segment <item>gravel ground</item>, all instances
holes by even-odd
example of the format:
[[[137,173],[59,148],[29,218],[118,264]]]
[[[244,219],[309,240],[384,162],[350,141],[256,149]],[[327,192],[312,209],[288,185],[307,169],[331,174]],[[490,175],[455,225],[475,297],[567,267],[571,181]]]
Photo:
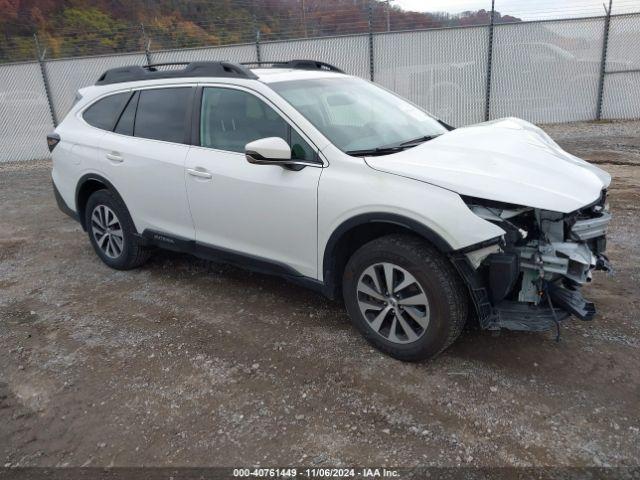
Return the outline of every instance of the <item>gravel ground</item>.
[[[639,466],[640,453],[640,247],[638,233],[640,222],[640,122],[547,126],[548,132],[570,151],[603,165],[614,177],[610,198],[615,217],[610,234],[609,253],[618,270],[614,276],[598,275],[585,294],[597,303],[600,313],[591,324],[574,320],[564,325],[561,343],[554,343],[552,333],[491,333],[469,330],[444,354],[430,363],[404,364],[372,350],[349,323],[342,306],[284,281],[171,253],[158,253],[144,268],[130,272],[112,271],[99,262],[79,226],[57,210],[51,191],[48,162],[0,165],[0,368],[0,459],[5,466],[275,466],[294,465],[475,466]]]
[[[557,141],[567,150],[576,155],[598,164],[629,165],[640,165],[640,124],[636,122],[620,122],[602,121],[604,122],[579,123],[548,125],[544,127],[552,136]]]

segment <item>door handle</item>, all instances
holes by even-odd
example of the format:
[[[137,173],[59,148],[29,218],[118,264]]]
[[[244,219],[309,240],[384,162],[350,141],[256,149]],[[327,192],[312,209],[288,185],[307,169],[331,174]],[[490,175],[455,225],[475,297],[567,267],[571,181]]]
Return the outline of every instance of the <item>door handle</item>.
[[[212,178],[212,174],[203,169],[199,168],[193,169],[188,168],[187,171],[190,175],[195,177],[207,179],[211,179]]]
[[[116,153],[107,153],[106,156],[107,159],[113,162],[121,163],[125,160],[124,159],[123,157]]]

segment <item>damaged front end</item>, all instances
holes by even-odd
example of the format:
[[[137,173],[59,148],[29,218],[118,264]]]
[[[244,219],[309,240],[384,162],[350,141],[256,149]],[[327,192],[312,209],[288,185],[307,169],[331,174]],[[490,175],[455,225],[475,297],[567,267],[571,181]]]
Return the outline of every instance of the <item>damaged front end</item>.
[[[453,258],[454,264],[467,282],[482,328],[495,330],[503,328],[514,330],[543,331],[559,326],[559,322],[571,315],[588,322],[596,314],[595,305],[582,297],[581,287],[591,281],[593,270],[611,271],[609,259],[605,256],[607,227],[611,219],[607,199],[607,193],[604,189],[598,201],[567,214],[468,197],[462,197],[468,207],[478,216],[501,227],[506,233],[498,243],[471,247],[456,254]]]

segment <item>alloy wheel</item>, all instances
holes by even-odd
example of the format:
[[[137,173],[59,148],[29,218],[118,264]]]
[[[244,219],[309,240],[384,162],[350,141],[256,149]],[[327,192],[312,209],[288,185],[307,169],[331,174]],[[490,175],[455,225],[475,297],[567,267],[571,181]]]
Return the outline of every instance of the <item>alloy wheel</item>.
[[[116,259],[122,254],[124,243],[124,235],[120,221],[114,212],[108,207],[104,205],[97,205],[94,209],[91,216],[91,227],[94,238],[101,251],[108,257],[112,259]]]
[[[359,279],[357,286],[357,299],[360,310],[372,330],[389,341],[402,344],[414,342],[423,336],[429,324],[430,312],[428,299],[423,288],[414,276],[400,266],[387,262],[372,265],[365,269]]]

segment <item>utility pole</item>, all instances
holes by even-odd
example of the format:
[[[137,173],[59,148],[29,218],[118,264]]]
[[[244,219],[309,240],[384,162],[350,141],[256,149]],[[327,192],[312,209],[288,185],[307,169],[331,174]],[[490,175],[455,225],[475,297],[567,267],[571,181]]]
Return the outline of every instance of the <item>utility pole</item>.
[[[302,20],[304,32],[304,37],[308,39],[308,33],[306,17],[306,11],[305,0],[301,0],[301,6]]]

